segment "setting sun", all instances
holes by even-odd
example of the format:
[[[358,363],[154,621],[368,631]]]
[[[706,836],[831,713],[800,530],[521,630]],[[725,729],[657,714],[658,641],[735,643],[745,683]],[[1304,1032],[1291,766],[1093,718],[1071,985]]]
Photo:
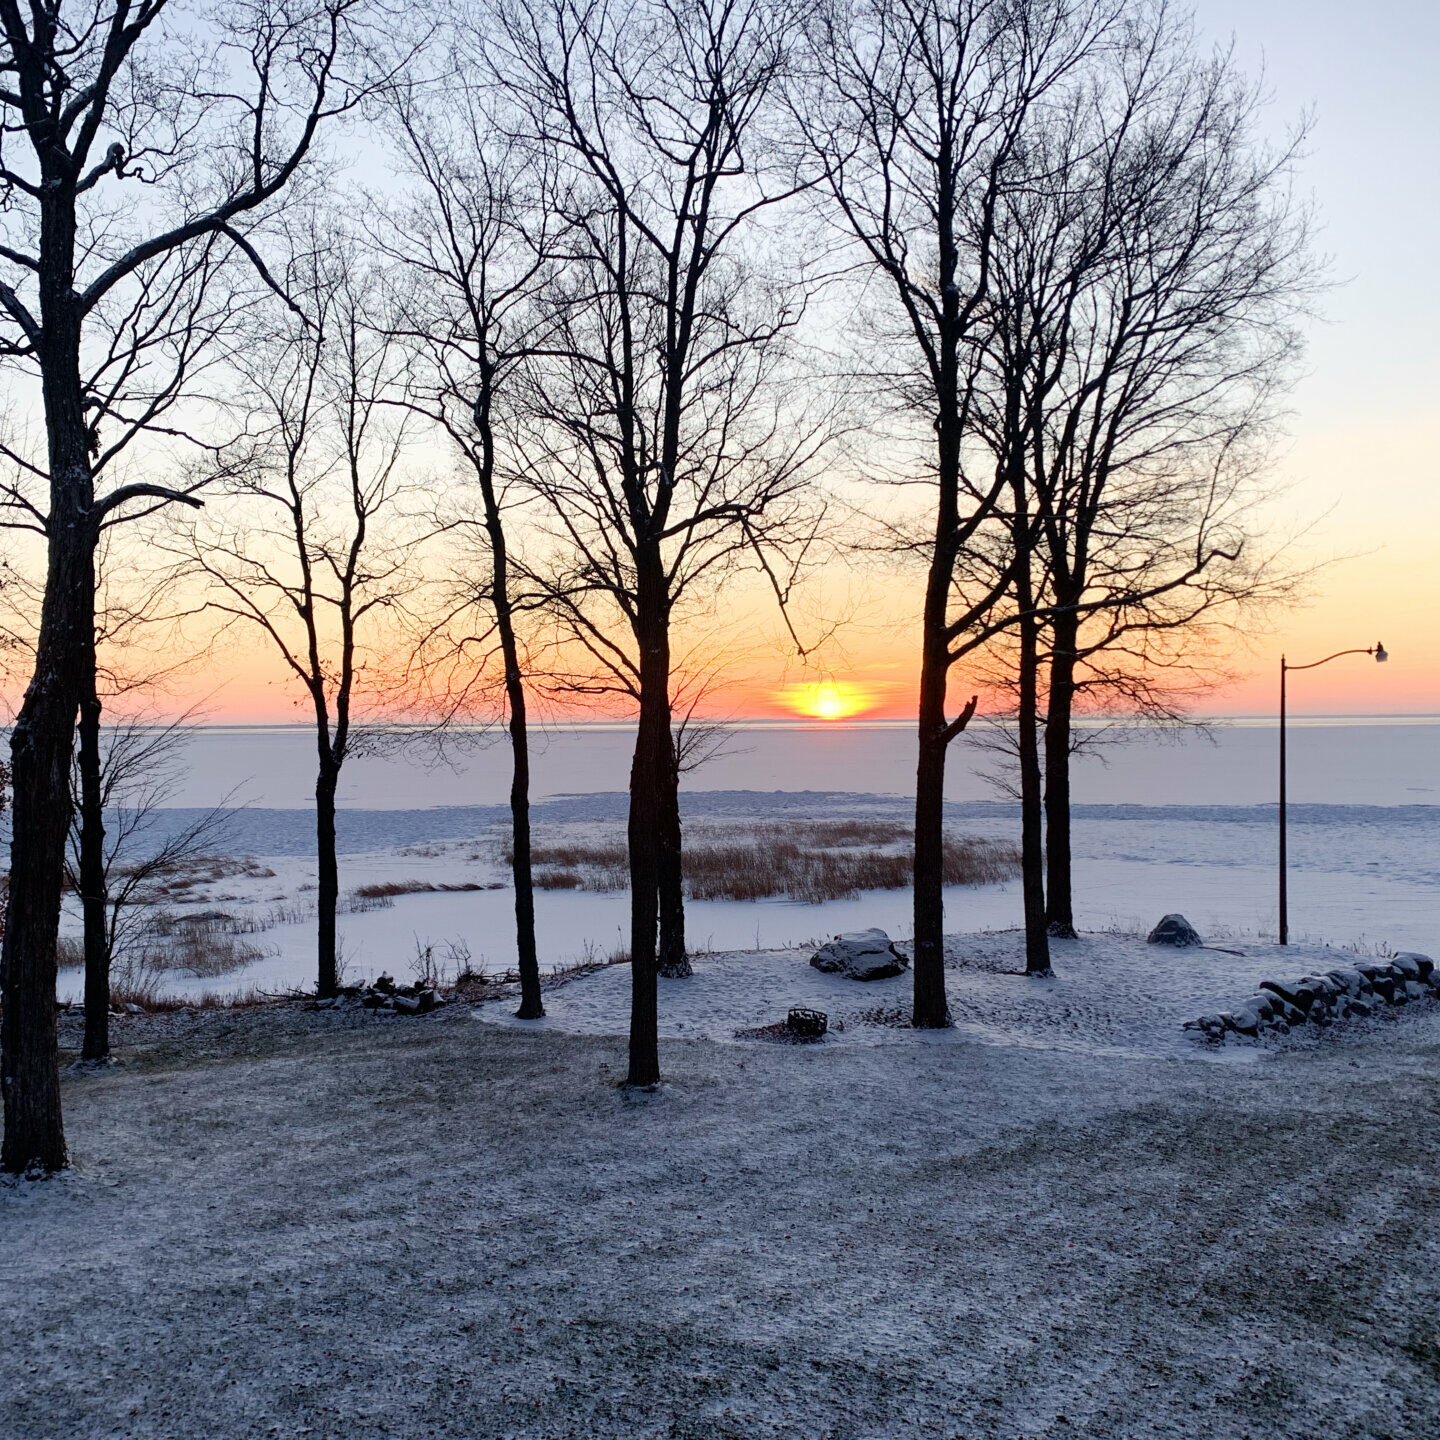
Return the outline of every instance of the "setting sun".
[[[824,720],[841,720],[861,713],[870,708],[873,702],[868,692],[848,683],[826,680],[800,689],[787,697],[791,705],[800,713]]]

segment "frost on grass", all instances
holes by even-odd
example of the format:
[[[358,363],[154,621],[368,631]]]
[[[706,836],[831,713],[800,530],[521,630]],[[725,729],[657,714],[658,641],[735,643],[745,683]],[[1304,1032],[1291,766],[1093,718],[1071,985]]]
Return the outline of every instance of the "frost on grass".
[[[477,1025],[457,1006],[416,1022],[284,1008],[176,1018],[162,1047],[110,1072],[67,1081],[66,1117],[78,1171],[62,1183],[0,1190],[0,1317],[13,1341],[0,1351],[0,1435],[248,1440],[251,1436],[509,1438],[513,1440],[931,1440],[1130,1440],[1153,1435],[1209,1440],[1429,1440],[1440,1431],[1433,1316],[1440,1310],[1440,1235],[1432,1221],[1440,1153],[1440,1044],[1435,1021],[1397,1025],[1307,1053],[1275,1052],[1258,1068],[1056,1049],[927,1041],[896,1029],[886,1044],[853,1046],[850,1031],[811,1046],[667,1043],[663,1090],[637,1099],[623,1090],[624,1042]],[[1034,1002],[1061,989],[984,971]],[[546,997],[553,1004],[621,970],[596,973]],[[667,1007],[692,981],[662,986]],[[956,952],[1002,943],[975,936]]]

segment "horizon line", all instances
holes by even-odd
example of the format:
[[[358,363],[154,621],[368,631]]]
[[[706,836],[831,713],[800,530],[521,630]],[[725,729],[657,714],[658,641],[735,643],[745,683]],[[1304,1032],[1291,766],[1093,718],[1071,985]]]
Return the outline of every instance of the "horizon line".
[[[910,729],[917,723],[913,717],[849,717],[837,719],[800,716],[789,717],[743,716],[718,718],[700,723],[718,728],[746,728],[799,730]],[[1073,723],[1078,727],[1115,727],[1163,734],[1224,724],[1278,726],[1278,713],[1203,714],[1173,725],[1154,724],[1125,716],[1078,716]],[[1341,724],[1386,722],[1391,723],[1440,723],[1440,711],[1382,712],[1315,712],[1287,715],[1287,724],[1326,722]],[[309,733],[315,731],[314,721],[197,721],[179,728],[197,731],[276,731]],[[484,732],[505,726],[499,718],[488,721],[472,721],[437,728],[420,721],[395,720],[351,723],[355,730],[435,731]],[[531,722],[530,729],[537,732],[568,729],[633,730],[637,723],[632,719],[566,717]],[[997,717],[979,716],[972,724],[989,727],[1001,722]],[[166,728],[177,722],[156,720],[138,728]]]

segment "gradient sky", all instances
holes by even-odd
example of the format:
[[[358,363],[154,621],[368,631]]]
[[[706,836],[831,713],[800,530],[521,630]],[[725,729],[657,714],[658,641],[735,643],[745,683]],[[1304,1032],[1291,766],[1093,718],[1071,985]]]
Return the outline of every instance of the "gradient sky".
[[[1204,707],[1216,714],[1264,714],[1275,710],[1275,668],[1282,649],[1295,664],[1382,639],[1394,657],[1383,669],[1358,656],[1294,680],[1291,705],[1298,714],[1440,713],[1440,459],[1440,290],[1434,263],[1440,240],[1440,5],[1374,0],[1364,7],[1332,0],[1199,0],[1195,12],[1203,34],[1220,45],[1233,42],[1248,71],[1264,70],[1273,100],[1269,116],[1277,136],[1308,112],[1314,123],[1299,183],[1313,198],[1334,287],[1323,302],[1323,319],[1311,328],[1307,373],[1295,392],[1290,434],[1278,471],[1291,488],[1276,514],[1281,528],[1310,527],[1307,554],[1340,559],[1321,576],[1309,605],[1274,617],[1272,632],[1253,636],[1232,662],[1244,678]],[[888,580],[857,574],[848,578],[859,618],[826,661],[835,690],[815,692],[816,678],[784,664],[779,645],[759,639],[717,706],[736,715],[779,715],[806,708],[881,716],[910,714],[915,664],[907,592]],[[216,693],[212,718],[238,721],[301,720],[277,668],[265,655],[230,655],[203,687]]]

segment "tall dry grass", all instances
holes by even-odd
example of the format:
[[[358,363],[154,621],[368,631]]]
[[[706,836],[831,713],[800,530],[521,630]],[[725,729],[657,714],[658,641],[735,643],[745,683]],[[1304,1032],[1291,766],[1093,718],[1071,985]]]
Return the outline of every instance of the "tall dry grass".
[[[909,828],[899,822],[870,820],[778,822],[720,831],[697,828],[683,853],[687,896],[699,900],[750,900],[781,896],[811,904],[851,897],[864,891],[901,889],[910,885],[913,859]],[[544,889],[623,890],[628,884],[628,856],[623,842],[603,839],[588,843],[536,844],[532,853],[537,887]],[[1019,872],[1019,850],[1008,842],[950,835],[945,841],[944,884],[977,885],[1005,881]]]

